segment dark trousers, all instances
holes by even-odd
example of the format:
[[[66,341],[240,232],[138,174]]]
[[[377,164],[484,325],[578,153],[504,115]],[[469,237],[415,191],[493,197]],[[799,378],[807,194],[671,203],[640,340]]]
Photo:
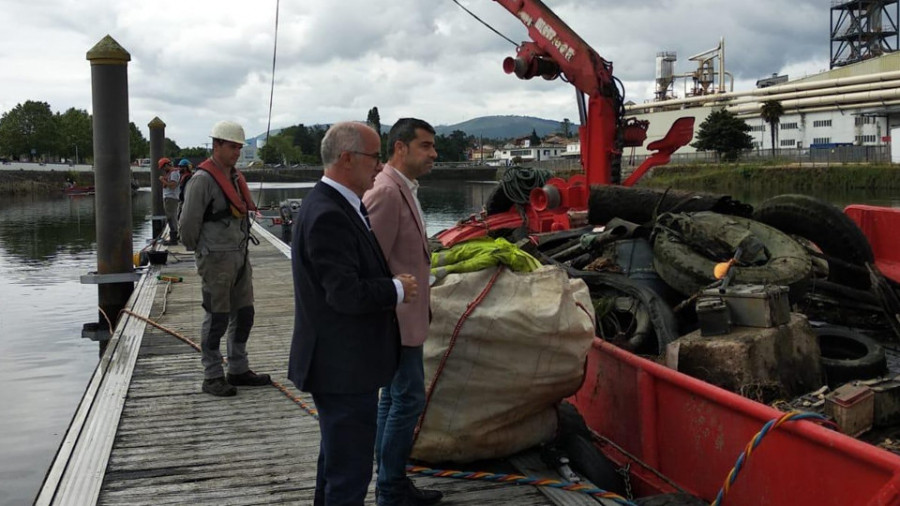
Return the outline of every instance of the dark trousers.
[[[333,394],[313,393],[312,396],[318,411],[321,438],[317,469],[315,506],[359,506],[363,505],[372,476],[378,397],[376,391],[359,394]]]

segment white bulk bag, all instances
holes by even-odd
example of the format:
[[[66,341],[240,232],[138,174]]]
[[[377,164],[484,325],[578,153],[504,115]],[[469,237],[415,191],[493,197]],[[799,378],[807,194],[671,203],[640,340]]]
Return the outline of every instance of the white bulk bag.
[[[433,317],[424,349],[425,375],[428,400],[412,454],[413,458],[430,462],[450,461],[463,463],[481,459],[504,457],[552,439],[557,427],[556,404],[576,391],[582,383],[586,356],[594,335],[594,313],[588,289],[582,280],[569,278],[561,268],[545,266],[531,273],[518,273],[502,267],[475,272],[449,275],[432,288],[431,303]]]

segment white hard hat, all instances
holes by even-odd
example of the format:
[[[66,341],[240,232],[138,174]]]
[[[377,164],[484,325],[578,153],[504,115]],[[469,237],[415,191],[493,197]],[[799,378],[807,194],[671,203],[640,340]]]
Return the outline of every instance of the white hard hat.
[[[213,127],[210,136],[214,139],[218,139],[233,142],[243,145],[246,143],[244,131],[241,125],[235,122],[229,121],[218,121]]]

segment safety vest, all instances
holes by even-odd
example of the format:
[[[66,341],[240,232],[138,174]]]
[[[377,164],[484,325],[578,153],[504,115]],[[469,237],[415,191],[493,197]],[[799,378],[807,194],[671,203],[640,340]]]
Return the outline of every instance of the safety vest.
[[[211,221],[223,219],[229,217],[242,218],[247,215],[248,210],[257,211],[257,208],[252,199],[245,177],[238,169],[234,169],[234,183],[219,169],[213,160],[209,158],[200,164],[197,168],[206,172],[211,175],[229,202],[229,209],[214,214],[209,207],[204,215],[204,221]],[[238,194],[235,183],[240,190],[240,195]]]

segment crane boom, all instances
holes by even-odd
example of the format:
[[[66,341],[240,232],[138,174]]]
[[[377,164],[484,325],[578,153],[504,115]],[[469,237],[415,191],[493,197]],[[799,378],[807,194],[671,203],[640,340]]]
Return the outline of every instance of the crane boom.
[[[624,113],[623,98],[613,76],[613,64],[603,58],[540,0],[494,0],[519,19],[526,27],[532,42],[523,42],[518,48],[516,57],[504,60],[504,70],[522,79],[530,79],[537,76],[552,80],[561,74],[582,94],[588,96],[588,104],[579,128],[582,164],[588,184],[602,184],[619,183],[618,162],[623,145],[640,145],[646,137],[646,123],[637,125],[638,129],[631,127],[628,132],[622,118]]]
[[[560,76],[575,87],[581,122],[579,133],[583,174],[572,175],[568,181],[552,177],[543,187],[530,189],[528,203],[517,203],[508,211],[473,216],[438,234],[440,242],[447,247],[468,239],[484,236],[488,231],[521,227],[536,233],[559,231],[587,224],[590,185],[620,183],[622,147],[640,146],[646,138],[648,122],[631,118],[625,122],[623,98],[618,81],[613,75],[613,65],[598,54],[540,0],[494,0],[515,16],[525,25],[532,40],[523,42],[517,47],[516,56],[506,58],[503,63],[503,70],[525,80],[539,76],[550,81]],[[677,119],[664,137],[649,144],[647,149],[656,150],[624,182],[625,187],[634,184],[651,168],[668,162],[672,153],[692,139],[694,117]]]

